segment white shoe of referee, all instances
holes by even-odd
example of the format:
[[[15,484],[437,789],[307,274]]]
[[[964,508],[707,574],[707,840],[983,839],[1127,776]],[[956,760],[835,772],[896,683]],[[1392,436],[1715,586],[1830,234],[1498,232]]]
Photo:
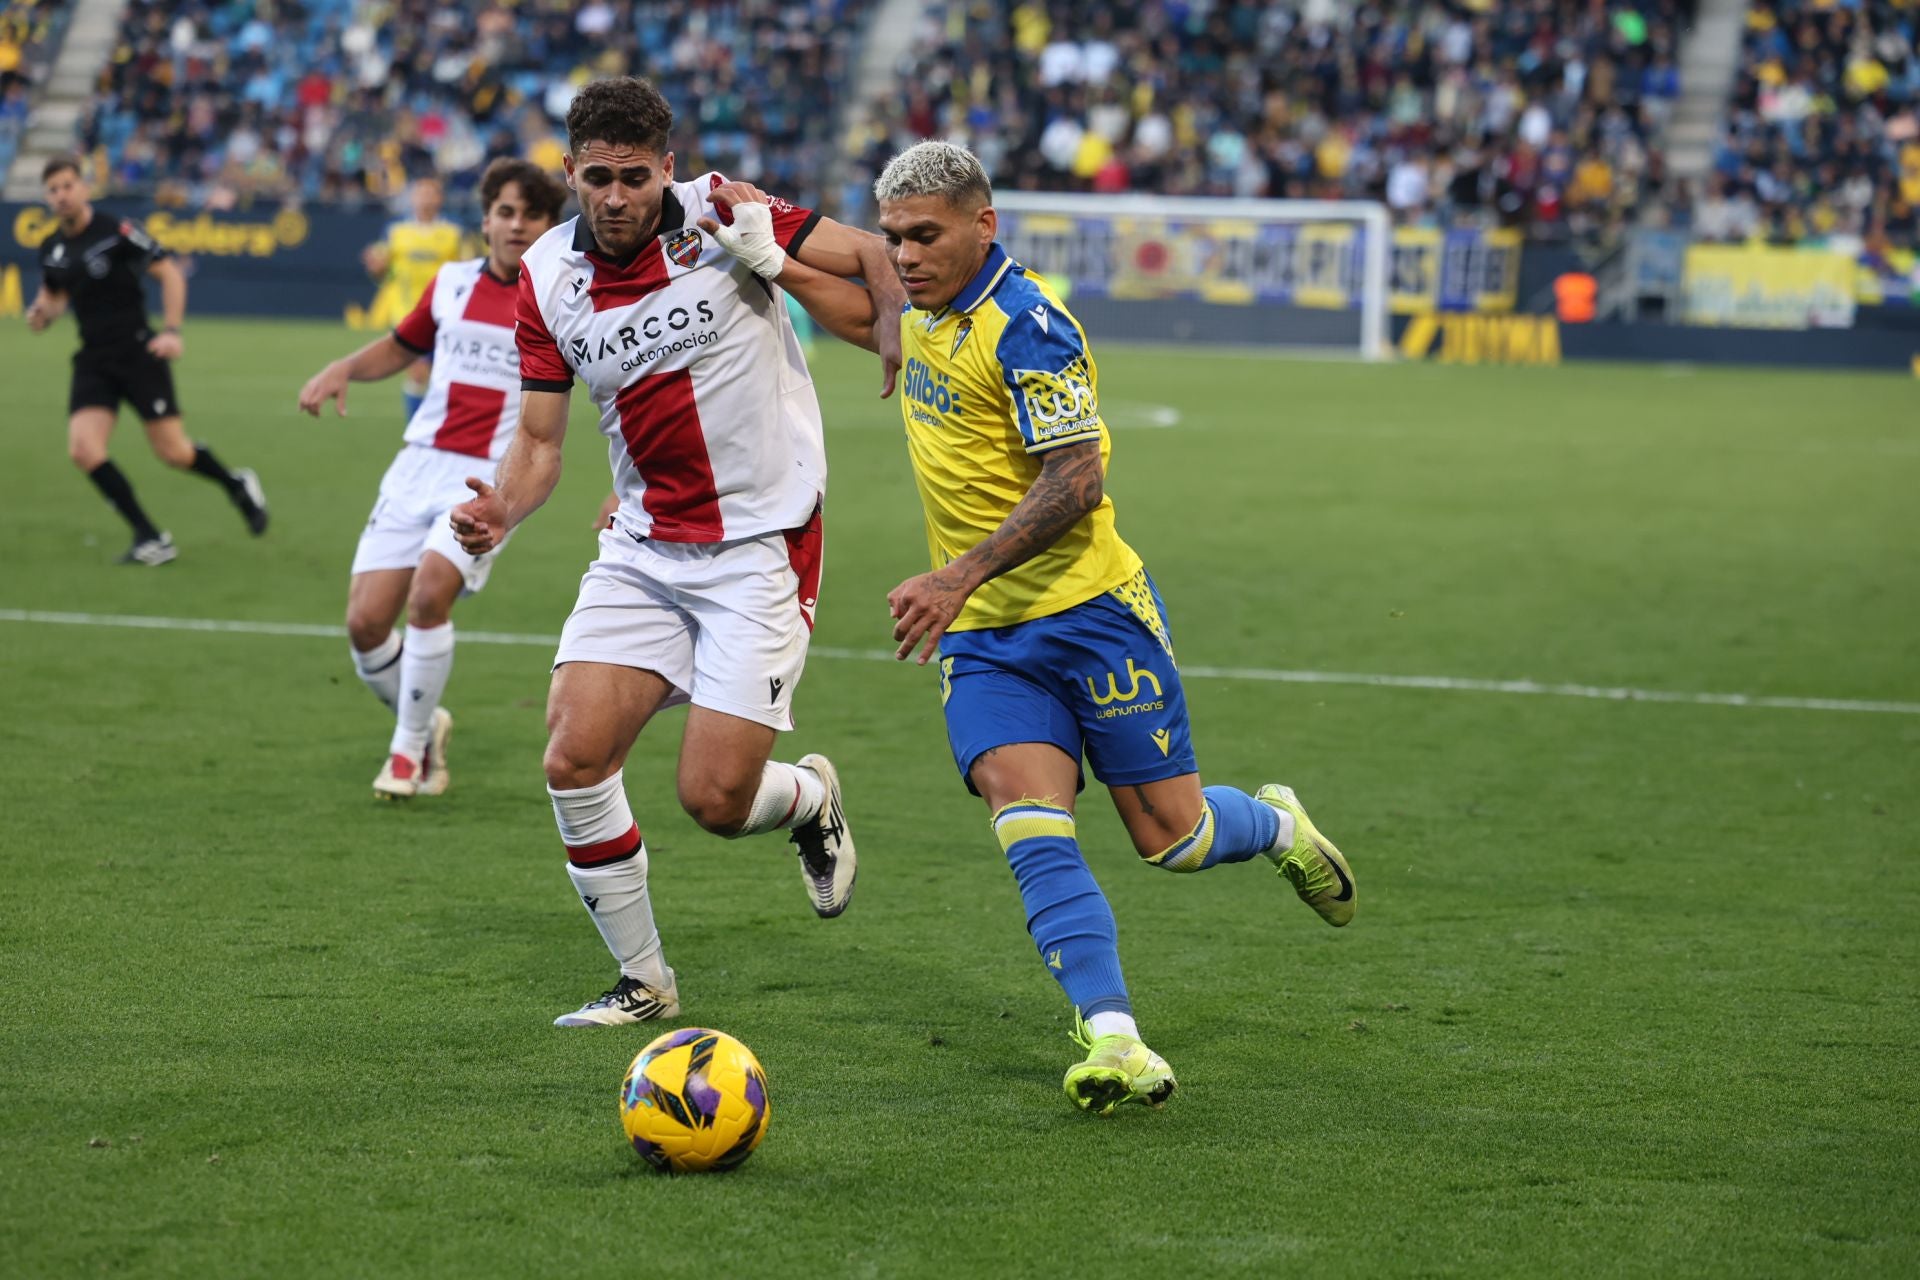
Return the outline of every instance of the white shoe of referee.
[[[169,533],[163,532],[152,538],[137,540],[117,560],[117,564],[136,564],[153,567],[169,563],[177,557],[177,549]]]

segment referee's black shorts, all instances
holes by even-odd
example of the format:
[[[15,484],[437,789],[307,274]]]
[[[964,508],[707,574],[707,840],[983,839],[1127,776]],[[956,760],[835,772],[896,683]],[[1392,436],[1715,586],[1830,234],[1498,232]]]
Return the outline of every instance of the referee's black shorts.
[[[85,408],[100,407],[116,412],[122,399],[146,422],[181,414],[169,362],[151,354],[142,342],[136,341],[104,347],[82,349],[74,356],[69,405],[70,414]]]

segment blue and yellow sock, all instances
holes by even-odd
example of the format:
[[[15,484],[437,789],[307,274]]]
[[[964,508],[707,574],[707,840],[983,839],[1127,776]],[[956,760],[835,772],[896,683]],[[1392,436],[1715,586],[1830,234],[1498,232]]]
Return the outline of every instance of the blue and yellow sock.
[[[1015,876],[1025,905],[1028,929],[1047,968],[1083,1017],[1103,1012],[1132,1013],[1117,951],[1117,928],[1110,907],[1077,846],[1074,815],[1062,807],[1041,802],[1023,801],[1004,807],[993,816],[993,827]]]
[[[1203,790],[1203,812],[1191,832],[1159,855],[1145,859],[1152,864],[1174,872],[1197,872],[1222,863],[1242,862],[1269,852],[1279,834],[1279,818],[1273,808],[1232,787],[1212,786]]]

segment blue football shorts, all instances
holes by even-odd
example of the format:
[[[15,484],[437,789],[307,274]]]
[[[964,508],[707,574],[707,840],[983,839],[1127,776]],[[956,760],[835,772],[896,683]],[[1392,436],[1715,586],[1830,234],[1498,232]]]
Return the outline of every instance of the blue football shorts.
[[[1045,742],[1090,765],[1095,778],[1109,786],[1154,782],[1197,771],[1185,698],[1158,592],[1143,570],[1126,585],[1056,614],[1010,626],[948,633],[940,644],[941,695],[953,759],[971,791],[978,792],[968,775],[973,764],[988,749],[1019,743]]]

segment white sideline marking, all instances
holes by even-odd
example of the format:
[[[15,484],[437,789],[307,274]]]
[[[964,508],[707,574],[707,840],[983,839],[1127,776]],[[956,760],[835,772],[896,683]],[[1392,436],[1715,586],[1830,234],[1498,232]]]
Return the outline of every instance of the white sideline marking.
[[[1920,703],[1907,702],[1659,690],[1532,681],[1186,665],[1180,671],[1187,678],[1241,680],[1294,684],[1315,684],[1563,697],[1595,700],[1920,716]],[[0,609],[0,622],[337,639],[345,639],[344,627],[337,625]],[[460,630],[459,642],[545,648],[556,648],[559,637],[551,635]],[[836,660],[893,661],[892,650],[812,646],[810,656]]]
[[[1184,420],[1180,410],[1171,405],[1118,401],[1110,403],[1102,410],[1109,424],[1124,429],[1168,429],[1180,426]]]

